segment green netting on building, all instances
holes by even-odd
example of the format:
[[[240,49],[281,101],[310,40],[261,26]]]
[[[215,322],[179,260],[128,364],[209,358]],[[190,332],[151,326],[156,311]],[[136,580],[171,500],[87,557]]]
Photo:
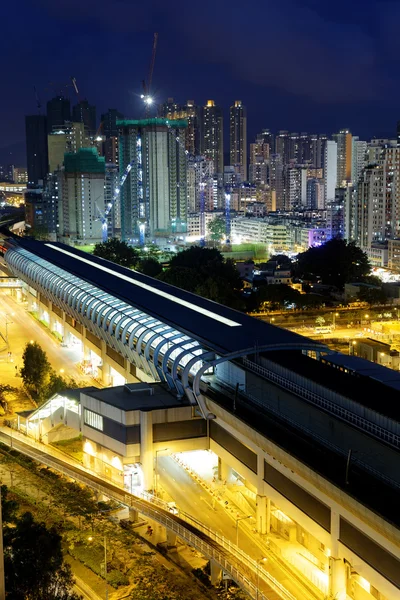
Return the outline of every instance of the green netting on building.
[[[175,128],[187,128],[188,124],[186,119],[177,119],[177,120],[162,118],[151,118],[147,119],[136,120],[130,119],[117,120],[116,122],[117,126],[134,126],[138,127],[155,126],[167,126]]]
[[[64,156],[64,165],[66,173],[94,173],[105,174],[105,158],[99,156],[96,148],[80,148],[77,153],[66,153]]]

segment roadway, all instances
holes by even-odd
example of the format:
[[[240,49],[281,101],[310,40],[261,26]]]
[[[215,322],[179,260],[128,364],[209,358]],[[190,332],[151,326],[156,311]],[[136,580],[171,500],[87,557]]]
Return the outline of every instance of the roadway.
[[[223,538],[221,534],[212,530],[204,523],[181,511],[180,516],[171,514],[167,507],[163,509],[162,504],[152,496],[145,500],[133,495],[87,470],[81,465],[74,465],[73,461],[54,449],[38,443],[18,433],[11,435],[5,431],[0,431],[0,441],[41,463],[59,471],[66,476],[74,479],[125,505],[133,507],[140,513],[164,524],[185,541],[201,551],[206,556],[213,556],[229,572],[236,573],[239,581],[245,582],[245,589],[254,591],[254,585],[258,587],[260,600],[310,600],[310,596],[295,596],[289,592],[281,582],[269,583],[273,578],[268,565],[256,569],[253,556],[241,552],[228,540]],[[254,545],[250,548],[254,550]]]
[[[1,382],[13,386],[17,383],[15,366],[19,369],[23,366],[22,357],[25,345],[32,340],[38,343],[46,353],[52,368],[57,372],[63,371],[63,376],[69,376],[75,379],[80,387],[91,385],[101,387],[94,380],[83,375],[77,366],[81,359],[76,349],[72,348],[61,347],[60,342],[46,330],[44,326],[33,318],[27,311],[26,304],[19,302],[4,289],[0,291],[0,330],[1,336],[0,345],[3,350],[0,354],[0,362]],[[8,333],[8,349],[3,343]],[[11,360],[8,356],[8,350],[12,353]]]
[[[171,457],[165,456],[158,458],[159,484],[171,498],[175,501],[178,508],[200,520],[211,529],[216,531],[235,544],[236,540],[236,522],[218,502],[213,501],[213,497],[198,483]],[[239,548],[256,560],[268,557],[265,567],[270,573],[274,577],[299,600],[310,600],[323,596],[313,595],[308,586],[307,588],[279,563],[272,553],[266,547],[262,548],[256,540],[239,523]]]

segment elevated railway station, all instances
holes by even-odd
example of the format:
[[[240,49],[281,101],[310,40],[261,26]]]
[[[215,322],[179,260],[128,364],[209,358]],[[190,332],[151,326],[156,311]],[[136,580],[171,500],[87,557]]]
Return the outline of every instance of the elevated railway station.
[[[359,362],[328,350],[325,346],[122,267],[60,244],[13,238],[3,243],[4,259],[13,275],[21,280],[28,307],[62,337],[63,343],[76,344],[81,350],[84,364],[96,366],[106,390],[85,389],[54,399],[27,418],[25,428],[48,433],[60,422],[83,433],[91,469],[99,457],[115,483],[126,487],[125,470],[133,464],[143,467],[142,483],[144,490],[154,489],[154,459],[167,442],[170,453],[201,449],[213,452],[219,457],[219,477],[227,481],[234,470],[254,498],[256,529],[263,537],[279,531],[295,549],[292,564],[313,563],[315,567],[303,569],[319,573],[311,584],[337,600],[387,600],[400,597],[400,521],[397,508],[400,498],[400,421],[396,402],[399,386],[399,375],[391,371],[370,369],[366,361]],[[154,385],[163,392],[148,392]]]

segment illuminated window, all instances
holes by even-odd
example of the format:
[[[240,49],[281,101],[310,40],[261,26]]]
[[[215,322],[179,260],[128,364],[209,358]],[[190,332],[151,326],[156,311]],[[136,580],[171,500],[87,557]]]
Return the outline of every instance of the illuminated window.
[[[84,423],[98,430],[103,431],[103,417],[100,415],[87,409],[84,409]]]

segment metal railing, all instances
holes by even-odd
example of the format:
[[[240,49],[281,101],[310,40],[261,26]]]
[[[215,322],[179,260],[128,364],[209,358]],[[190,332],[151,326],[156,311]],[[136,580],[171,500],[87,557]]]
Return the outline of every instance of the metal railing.
[[[275,383],[284,389],[290,390],[300,397],[311,403],[316,405],[333,414],[345,421],[350,423],[362,431],[366,431],[378,439],[382,440],[398,449],[400,448],[400,436],[395,434],[348,410],[334,403],[282,376],[243,357],[243,364],[249,369]]]
[[[42,451],[38,451],[14,439],[13,447],[33,459],[60,472],[64,475],[79,481],[98,492],[136,510],[142,514],[160,523],[211,560],[215,561],[221,569],[230,575],[234,581],[249,593],[251,597],[261,600],[270,600],[269,596],[257,588],[257,580],[262,580],[277,594],[285,600],[297,600],[292,594],[264,568],[254,559],[250,557],[238,547],[223,536],[215,532],[187,513],[179,511],[179,516],[171,514],[167,503],[146,492],[136,495],[127,493],[115,485],[103,486],[103,480],[92,475],[88,477],[84,474],[84,470],[78,466],[74,469]]]

